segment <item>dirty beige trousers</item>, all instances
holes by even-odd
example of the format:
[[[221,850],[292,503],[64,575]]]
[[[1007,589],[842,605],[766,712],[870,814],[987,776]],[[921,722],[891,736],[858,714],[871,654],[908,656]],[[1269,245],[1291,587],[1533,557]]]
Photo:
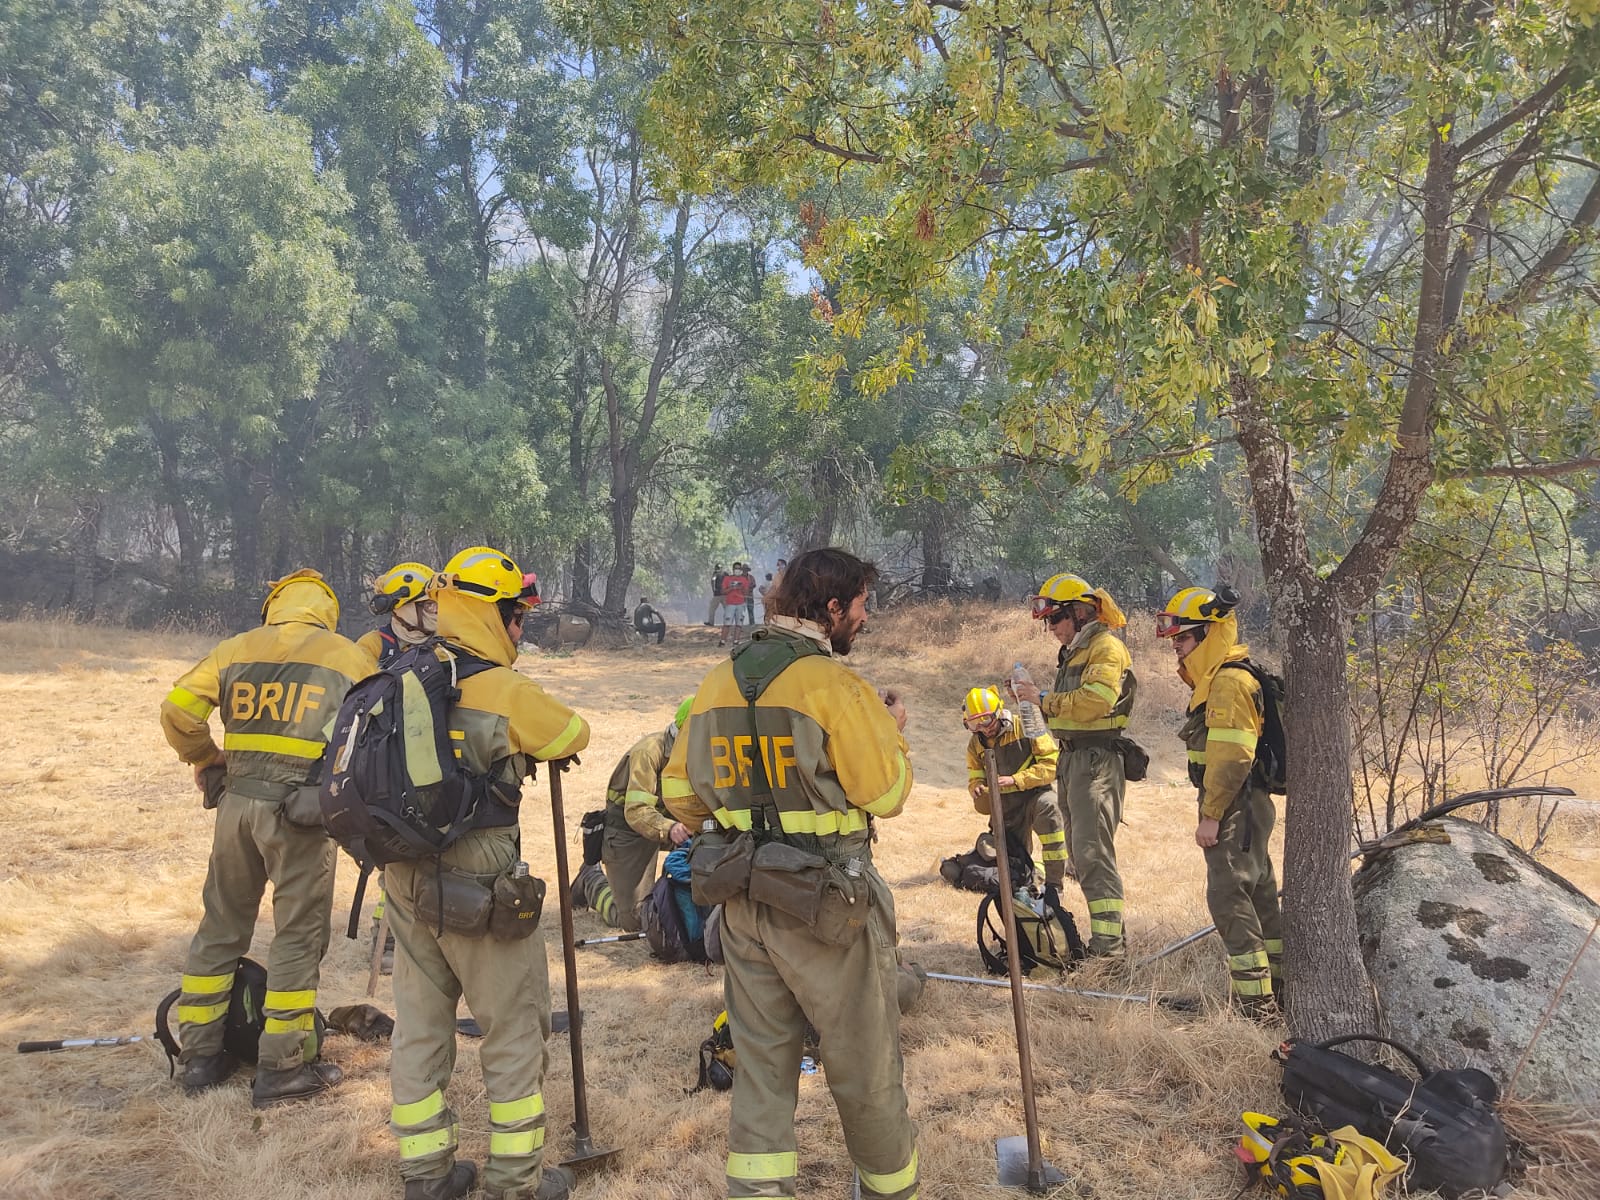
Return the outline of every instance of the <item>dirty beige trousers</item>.
[[[798,1149],[794,1125],[803,1037],[808,1016],[820,1035],[824,1070],[865,1200],[915,1200],[919,1179],[914,1127],[908,1116],[899,1039],[899,970],[896,963],[894,910],[891,892],[873,867],[867,872],[874,908],[864,930],[848,947],[821,944],[799,919],[740,895],[725,905],[722,944],[725,960],[725,998],[737,1064],[730,1117],[726,1179],[728,1197],[795,1197]]]
[[[336,847],[323,831],[294,827],[282,815],[282,801],[258,800],[227,790],[216,809],[213,843],[203,895],[204,914],[187,953],[178,1008],[183,1061],[221,1052],[226,1012],[238,959],[249,950],[266,884],[271,882],[274,932],[267,956],[266,1028],[259,1042],[260,1068],[285,1071],[315,1059],[319,1051],[314,1024],[320,962],[329,945]]]
[[[1203,850],[1207,873],[1207,904],[1227,952],[1232,998],[1243,1007],[1253,1007],[1272,994],[1282,981],[1283,939],[1277,880],[1269,850],[1276,817],[1276,807],[1269,792],[1251,787],[1231,804],[1220,823],[1217,845]]]
[[[1125,895],[1116,860],[1115,834],[1122,817],[1125,786],[1122,757],[1108,737],[1103,744],[1091,737],[1073,736],[1071,750],[1064,749],[1058,780],[1070,841],[1071,859],[1089,911],[1091,936],[1087,952],[1092,956],[1125,957],[1123,912]]]
[[[546,1129],[542,1088],[550,1029],[550,999],[543,931],[517,941],[439,932],[416,918],[418,892],[436,884],[433,862],[386,865],[385,891],[397,948],[393,983],[396,1023],[391,1049],[391,1130],[398,1136],[403,1179],[432,1179],[450,1174],[458,1139],[456,1115],[444,1098],[455,1061],[457,1006],[462,995],[484,1033],[479,1056],[489,1111],[489,1158],[479,1179],[488,1197],[531,1195],[540,1180]],[[442,866],[473,876],[488,887],[517,860],[517,830],[508,827],[469,832],[442,856]]]
[[[1047,883],[1060,888],[1064,882],[1068,858],[1066,829],[1057,795],[1048,786],[1024,792],[1003,793],[1003,822],[1009,836],[1025,847],[1029,846],[1030,831],[1038,836],[1040,844],[1040,861]],[[975,809],[987,817],[992,809],[986,792],[975,800]]]

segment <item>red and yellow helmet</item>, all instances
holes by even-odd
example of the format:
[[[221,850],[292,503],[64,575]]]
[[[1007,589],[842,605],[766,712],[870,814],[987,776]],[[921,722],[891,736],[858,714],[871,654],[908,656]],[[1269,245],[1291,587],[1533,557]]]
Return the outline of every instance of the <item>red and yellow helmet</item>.
[[[1046,580],[1032,600],[1032,618],[1043,620],[1065,605],[1074,601],[1095,602],[1091,585],[1081,577],[1068,573],[1059,573]]]
[[[1216,590],[1199,587],[1184,588],[1172,596],[1163,610],[1155,618],[1157,636],[1164,638],[1174,637],[1185,630],[1200,627],[1220,621],[1232,612],[1238,601],[1237,596],[1224,585]]]

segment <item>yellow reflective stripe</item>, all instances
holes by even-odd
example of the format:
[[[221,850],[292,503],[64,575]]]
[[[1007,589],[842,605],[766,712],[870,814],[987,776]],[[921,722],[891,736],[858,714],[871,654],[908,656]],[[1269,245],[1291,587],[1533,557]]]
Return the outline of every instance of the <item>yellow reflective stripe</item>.
[[[713,815],[718,822],[726,828],[734,828],[744,831],[752,830],[752,815],[750,809],[728,809],[718,808],[713,811]]]
[[[308,1032],[314,1030],[315,1015],[311,1012],[306,1012],[290,1018],[265,1017],[264,1031],[268,1034],[302,1031]]]
[[[1083,685],[1083,690],[1088,691],[1114,705],[1118,698],[1118,691],[1108,684],[1100,682],[1088,682]]]
[[[1248,970],[1268,966],[1268,959],[1266,950],[1248,952],[1240,955],[1230,955],[1228,959],[1229,970]]]
[[[845,834],[866,830],[868,823],[867,814],[858,808],[847,812],[832,810],[819,814],[813,810],[797,811],[780,810],[779,814],[781,827],[785,833],[805,833],[819,836]]]
[[[1049,718],[1048,723],[1051,729],[1085,732],[1103,731],[1127,727],[1128,719],[1125,715],[1084,722],[1074,721],[1064,718]]]
[[[324,742],[278,735],[238,733],[225,733],[223,747],[225,751],[255,752],[277,754],[306,759],[315,759],[321,757],[325,749]]]
[[[978,780],[986,778],[986,771],[969,768],[968,775],[970,780]]]
[[[1069,852],[1064,848],[1053,849],[1045,848],[1041,852],[1041,860],[1046,862],[1059,861],[1065,861],[1069,859]]]
[[[545,1105],[541,1093],[536,1093],[530,1096],[511,1101],[499,1102],[491,1101],[489,1105],[490,1121],[495,1124],[506,1125],[538,1118],[545,1113]]]
[[[550,759],[561,757],[583,731],[584,723],[580,715],[574,714],[560,734],[543,748],[533,752],[533,758]]]
[[[1192,763],[1204,764],[1206,760],[1205,751],[1191,749],[1187,751],[1188,761]]]
[[[491,1131],[489,1143],[489,1155],[497,1157],[506,1157],[529,1156],[541,1149],[544,1143],[545,1131],[543,1127],[533,1130],[514,1132]]]
[[[233,973],[204,976],[184,974],[181,979],[182,991],[193,994],[214,994],[230,991],[234,977]]]
[[[225,1016],[229,1007],[229,1002],[226,1000],[210,1005],[190,1006],[180,1005],[177,1010],[180,1023],[197,1024],[209,1024]]]
[[[1284,942],[1280,939],[1265,939],[1264,943],[1267,952],[1269,956],[1281,956],[1284,951]]]
[[[413,785],[417,787],[434,786],[442,781],[443,773],[435,747],[435,729],[432,717],[432,709],[420,680],[414,671],[406,671],[401,675],[402,732],[407,772]]]
[[[466,739],[466,732],[463,730],[457,730],[451,729],[448,734],[452,740],[462,741]]]
[[[655,807],[657,803],[657,797],[652,793],[639,789],[630,789],[623,795],[623,804],[644,805],[650,807]]]
[[[311,1008],[315,1005],[317,993],[315,989],[294,991],[278,991],[268,990],[265,995],[264,1008],[292,1011]]]
[[[178,708],[200,721],[205,721],[216,706],[184,688],[175,686],[167,695],[166,700]]]
[[[777,1180],[793,1178],[797,1172],[797,1154],[793,1152],[762,1154],[745,1154],[730,1151],[727,1156],[726,1175],[741,1180]]]
[[[394,1124],[402,1126],[413,1126],[418,1125],[442,1113],[446,1107],[443,1092],[437,1089],[429,1095],[418,1101],[404,1104],[394,1104],[391,1109],[391,1120]]]
[[[877,1192],[886,1194],[900,1191],[910,1186],[916,1181],[918,1170],[918,1152],[914,1149],[908,1165],[895,1173],[879,1174],[871,1172],[861,1167],[859,1163],[855,1164],[863,1186]]]
[[[904,801],[906,793],[909,789],[908,772],[908,763],[904,754],[897,754],[898,764],[898,772],[895,781],[887,791],[877,798],[862,806],[870,814],[882,816],[894,812]]]
[[[1109,920],[1095,919],[1091,918],[1090,923],[1091,933],[1114,936],[1121,934],[1122,927],[1120,919]]]
[[[1272,986],[1270,978],[1262,979],[1244,979],[1232,978],[1231,983],[1231,989],[1234,994],[1244,996],[1260,996],[1272,994]]]
[[[398,1137],[400,1156],[404,1161],[426,1157],[452,1149],[457,1143],[456,1129],[454,1125],[442,1129]]]
[[[692,784],[685,778],[670,776],[663,776],[661,781],[662,789],[662,797],[667,798],[681,798],[695,795]]]
[[[1048,846],[1054,844],[1064,844],[1066,839],[1066,834],[1064,830],[1039,835],[1039,839],[1042,846]]]
[[[1119,898],[1107,898],[1088,901],[1087,906],[1090,913],[1120,912],[1124,906],[1123,900]]]
[[[1258,738],[1256,734],[1245,730],[1222,728],[1209,728],[1208,733],[1208,741],[1212,741],[1242,745],[1253,754],[1257,746]]]

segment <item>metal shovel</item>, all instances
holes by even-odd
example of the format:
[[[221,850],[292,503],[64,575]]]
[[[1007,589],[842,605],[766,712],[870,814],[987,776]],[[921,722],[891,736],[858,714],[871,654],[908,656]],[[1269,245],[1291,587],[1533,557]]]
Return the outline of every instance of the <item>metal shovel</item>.
[[[557,868],[558,893],[562,933],[568,1014],[580,1014],[576,961],[576,946],[571,901],[561,777],[570,760],[562,759],[547,763],[550,785]],[[561,1165],[581,1169],[593,1168],[621,1153],[620,1147],[595,1147],[590,1134],[582,1044],[582,1017],[570,1023],[569,1036],[574,1091],[573,1152],[561,1161]]]
[[[1001,914],[1006,933],[1007,961],[1024,1105],[1025,1135],[1003,1137],[996,1140],[998,1182],[1001,1186],[1024,1188],[1035,1194],[1043,1194],[1049,1187],[1067,1182],[1064,1173],[1044,1161],[1037,1116],[1029,1034],[1024,999],[1019,945],[1006,842],[1003,802],[993,748],[984,748],[984,762],[991,807],[991,828],[995,844]]]

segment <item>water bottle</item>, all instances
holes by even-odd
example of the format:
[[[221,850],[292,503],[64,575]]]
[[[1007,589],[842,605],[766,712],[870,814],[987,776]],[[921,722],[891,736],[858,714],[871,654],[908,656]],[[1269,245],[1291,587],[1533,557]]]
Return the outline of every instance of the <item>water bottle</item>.
[[[804,1075],[812,1075],[816,1074],[818,1070],[818,1066],[814,1056],[806,1055],[802,1057],[800,1068],[800,1073]]]
[[[527,863],[519,860],[514,864],[512,872],[512,878],[517,879],[527,878],[529,875],[529,867]]]
[[[1017,701],[1024,733],[1030,737],[1043,736],[1047,731],[1047,726],[1042,713],[1036,705],[1019,699]],[[1014,663],[1010,679],[1012,695],[1016,697],[1016,685],[1023,683],[1032,683],[1031,676],[1022,662],[1018,661]]]

